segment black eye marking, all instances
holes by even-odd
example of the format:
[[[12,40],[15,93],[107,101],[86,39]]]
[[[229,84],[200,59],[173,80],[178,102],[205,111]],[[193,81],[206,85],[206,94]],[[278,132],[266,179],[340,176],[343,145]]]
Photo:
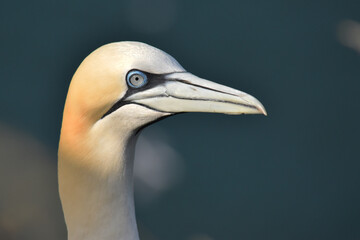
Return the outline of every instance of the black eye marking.
[[[127,73],[126,78],[127,85],[130,86],[127,90],[124,96],[115,103],[101,118],[102,119],[108,115],[112,113],[121,107],[128,104],[131,104],[132,102],[124,100],[128,97],[141,91],[145,91],[149,89],[153,88],[159,85],[163,84],[167,81],[174,81],[166,78],[167,75],[173,74],[173,72],[169,73],[161,74],[156,74],[150,73],[136,69],[132,69]],[[136,81],[136,76],[140,78],[137,81],[141,78],[137,75],[139,72],[145,75],[146,77],[146,83],[141,84],[140,86],[136,86],[133,82],[128,83],[130,82],[132,76],[135,76],[134,79],[135,83]]]

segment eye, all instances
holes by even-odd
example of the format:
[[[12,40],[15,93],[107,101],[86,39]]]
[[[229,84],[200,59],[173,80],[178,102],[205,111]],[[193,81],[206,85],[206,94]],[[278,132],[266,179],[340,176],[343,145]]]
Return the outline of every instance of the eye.
[[[128,85],[133,88],[139,88],[143,86],[147,83],[147,76],[142,72],[137,70],[133,70],[128,73],[126,78],[127,80]]]

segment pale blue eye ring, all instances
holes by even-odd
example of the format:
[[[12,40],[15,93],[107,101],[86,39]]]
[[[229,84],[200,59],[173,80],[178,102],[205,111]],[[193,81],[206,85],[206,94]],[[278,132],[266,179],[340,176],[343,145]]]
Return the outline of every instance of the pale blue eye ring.
[[[139,88],[145,85],[146,85],[148,79],[147,78],[146,74],[145,74],[142,72],[137,70],[133,70],[129,72],[128,73],[126,79],[129,86],[133,88]]]

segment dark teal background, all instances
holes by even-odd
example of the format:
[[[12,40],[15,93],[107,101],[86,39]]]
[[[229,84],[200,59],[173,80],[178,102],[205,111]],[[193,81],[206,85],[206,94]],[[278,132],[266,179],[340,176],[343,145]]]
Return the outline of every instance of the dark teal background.
[[[186,172],[182,183],[169,191],[151,205],[136,208],[140,227],[151,233],[154,239],[181,240],[194,233],[205,233],[215,240],[248,239],[300,240],[307,239],[360,239],[360,156],[359,152],[360,116],[360,54],[340,44],[336,31],[339,22],[348,19],[360,21],[360,2],[332,0],[301,1],[265,0],[186,1],[144,0],[122,1],[77,1],[0,1],[0,122],[27,133],[45,144],[55,159],[64,103],[69,82],[78,65],[91,51],[106,43],[125,40],[142,41],[166,51],[178,60],[185,69],[201,77],[245,91],[257,97],[267,109],[269,116],[235,116],[195,113],[179,115],[160,122],[149,128],[162,127],[171,138],[172,146],[185,158]],[[60,228],[64,237],[65,226],[60,218]],[[59,201],[53,205],[60,214]],[[30,235],[13,239],[31,239]],[[6,167],[2,160],[0,168]]]

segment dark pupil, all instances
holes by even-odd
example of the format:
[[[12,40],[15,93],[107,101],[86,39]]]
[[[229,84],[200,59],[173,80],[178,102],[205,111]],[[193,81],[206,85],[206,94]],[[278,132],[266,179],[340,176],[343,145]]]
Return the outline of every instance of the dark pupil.
[[[135,75],[131,77],[131,81],[133,85],[137,86],[141,84],[143,79],[142,76],[136,75]]]

